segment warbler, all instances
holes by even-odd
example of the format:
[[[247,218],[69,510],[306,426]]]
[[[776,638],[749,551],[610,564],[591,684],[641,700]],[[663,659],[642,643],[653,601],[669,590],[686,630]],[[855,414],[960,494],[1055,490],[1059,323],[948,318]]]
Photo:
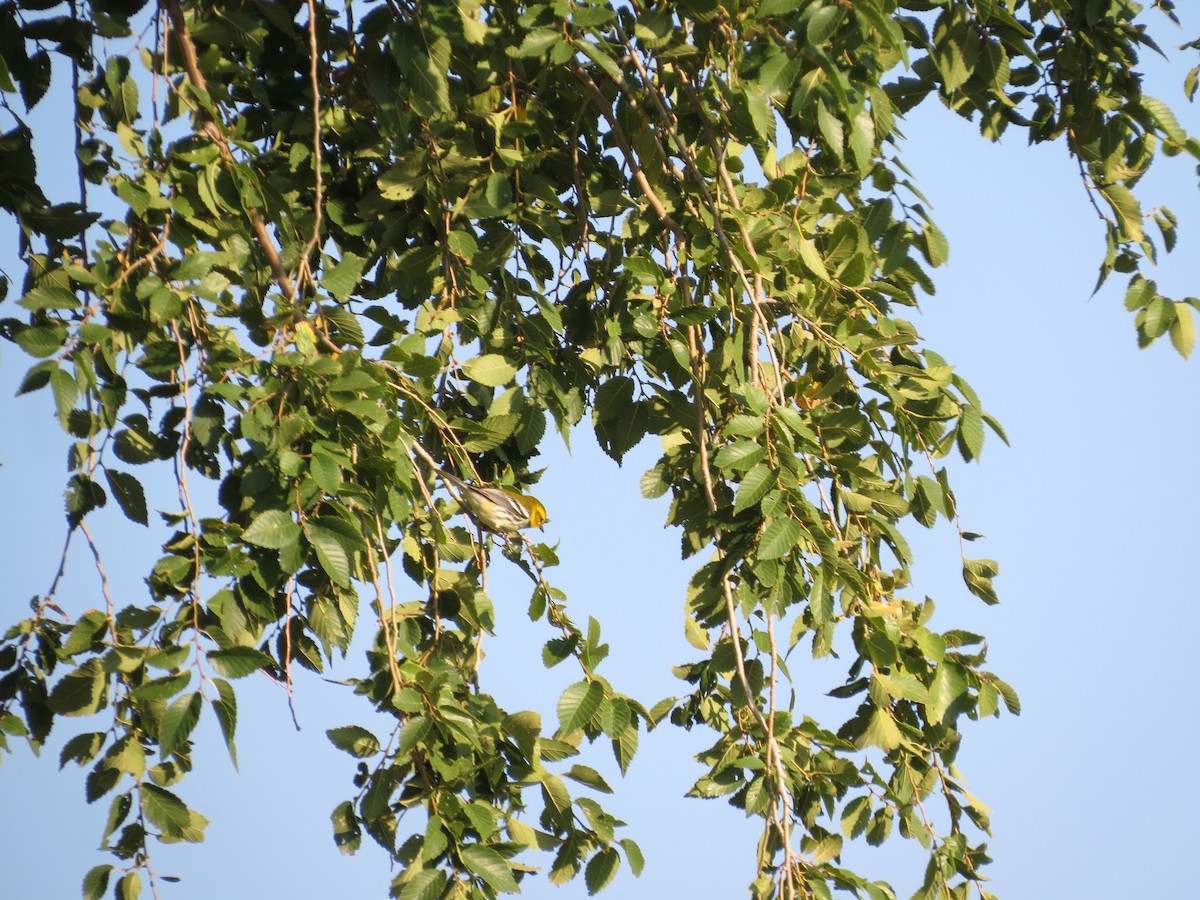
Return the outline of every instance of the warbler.
[[[457,490],[469,516],[482,530],[505,535],[521,529],[533,527],[541,529],[548,518],[544,505],[537,499],[495,486],[470,484],[449,473],[439,469],[439,476]]]

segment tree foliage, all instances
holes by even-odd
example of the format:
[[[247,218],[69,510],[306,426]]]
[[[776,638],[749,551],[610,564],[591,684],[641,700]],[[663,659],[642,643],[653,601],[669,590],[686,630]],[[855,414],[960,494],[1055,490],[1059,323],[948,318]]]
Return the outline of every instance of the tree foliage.
[[[933,628],[934,601],[905,597],[913,558],[903,532],[946,518],[959,529],[965,587],[994,604],[997,562],[970,556],[944,459],[979,457],[988,431],[1004,434],[966,381],[904,319],[949,249],[899,158],[901,117],[922,102],[945,103],[993,141],[1007,131],[1061,144],[1078,162],[1082,189],[1104,226],[1099,282],[1121,273],[1143,346],[1166,334],[1184,356],[1194,345],[1193,299],[1164,298],[1147,273],[1159,250],[1175,246],[1176,217],[1163,206],[1144,214],[1132,189],[1160,153],[1200,155],[1165,103],[1142,92],[1138,54],[1157,49],[1133,0],[777,0],[618,4],[593,0],[320,3],[279,0],[42,3],[0,5],[0,84],[9,125],[0,142],[0,203],[19,222],[25,274],[0,331],[36,360],[18,390],[46,392],[72,442],[66,492],[67,544],[86,542],[103,584],[102,541],[87,516],[112,500],[132,522],[167,525],[161,553],[137,602],[84,610],[49,589],[0,643],[0,736],[42,745],[62,717],[81,721],[60,759],[87,768],[87,800],[111,803],[101,845],[115,857],[87,873],[84,896],[136,896],[156,841],[202,841],[207,821],[187,797],[194,728],[211,715],[235,755],[238,680],[263,672],[291,688],[296,667],[319,671],[348,648],[365,606],[378,631],[350,690],[391,724],[380,734],[352,721],[327,736],[358,762],[350,797],[333,812],[335,842],[349,853],[367,836],[397,861],[391,893],[406,900],[513,893],[534,876],[604,888],[622,865],[641,871],[642,851],[598,798],[612,788],[577,757],[584,742],[607,742],[625,771],[647,727],[704,727],[714,736],[691,794],[722,798],[762,821],[753,897],[893,897],[893,888],[840,865],[844,841],[913,838],[929,852],[920,898],[982,896],[989,816],[955,768],[963,722],[1020,708],[1014,689],[986,668],[983,636]],[[575,624],[552,577],[555,549],[523,538],[480,540],[439,488],[432,464],[520,490],[535,483],[538,450],[589,418],[604,451],[617,462],[648,434],[661,439],[662,457],[640,480],[646,497],[669,495],[683,555],[695,559],[683,627],[702,658],[677,668],[682,696],[657,702],[624,694],[604,673],[600,623]],[[529,616],[550,626],[541,663],[579,668],[552,721],[502,708],[477,679],[480,640],[498,616],[486,589],[487,564],[515,565],[530,576]],[[53,203],[21,113],[44,100],[53,82],[71,81],[80,196]],[[820,723],[788,699],[792,670],[836,652],[844,665],[845,720]],[[144,487],[154,469],[169,472],[178,496],[160,506]]]

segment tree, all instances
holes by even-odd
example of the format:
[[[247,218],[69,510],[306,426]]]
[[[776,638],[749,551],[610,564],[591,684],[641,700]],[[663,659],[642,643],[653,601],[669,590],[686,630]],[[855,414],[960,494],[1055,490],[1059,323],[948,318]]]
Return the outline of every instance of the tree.
[[[979,457],[986,429],[1004,435],[968,384],[901,319],[948,250],[898,159],[897,119],[920,102],[946,102],[993,139],[1009,128],[1067,147],[1107,233],[1101,276],[1129,275],[1127,302],[1143,345],[1167,334],[1185,356],[1194,344],[1193,301],[1163,298],[1145,272],[1158,250],[1131,189],[1160,152],[1200,154],[1164,103],[1141,93],[1138,51],[1153,48],[1135,3],[686,2],[641,8],[604,4],[370,4],[346,8],[265,1],[211,5],[92,3],[89,15],[50,2],[3,7],[0,85],[32,108],[46,93],[58,58],[76,78],[80,202],[53,205],[39,186],[30,131],[10,104],[2,202],[21,224],[27,273],[5,335],[37,359],[20,390],[47,390],[73,445],[67,492],[67,536],[102,558],[88,515],[111,498],[131,520],[149,524],[153,507],[169,528],[140,603],[79,611],[49,589],[0,647],[0,732],[41,745],[59,718],[101,716],[68,742],[61,758],[89,768],[88,800],[112,796],[104,843],[118,859],[87,874],[85,894],[137,893],[154,841],[199,841],[206,821],[186,800],[192,729],[211,714],[235,752],[237,680],[262,671],[290,687],[296,666],[317,670],[347,648],[364,603],[380,626],[353,693],[392,720],[390,734],[347,724],[329,738],[361,761],[352,796],[335,811],[335,840],[353,850],[367,833],[400,863],[391,890],[401,897],[488,896],[517,889],[533,864],[598,890],[642,853],[594,797],[611,789],[594,770],[572,761],[583,741],[609,741],[622,770],[632,763],[642,729],[664,725],[713,731],[696,796],[723,797],[763,821],[754,896],[891,896],[891,889],[839,865],[844,839],[883,843],[895,828],[930,850],[922,897],[982,895],[988,818],[955,769],[962,721],[1020,708],[1014,690],[987,669],[981,635],[932,629],[933,603],[904,597],[912,559],[902,528],[946,518],[959,526],[966,587],[993,603],[996,562],[970,557],[943,459]],[[434,466],[526,490],[550,421],[564,439],[586,415],[613,460],[653,433],[665,452],[640,483],[647,497],[669,494],[685,557],[696,557],[685,628],[705,659],[679,668],[685,695],[656,703],[626,694],[603,673],[600,623],[575,624],[551,578],[553,547],[475,535],[439,488]],[[530,575],[530,616],[554,629],[542,661],[580,667],[552,723],[501,708],[476,678],[480,639],[495,623],[486,572],[503,563]],[[845,721],[820,724],[785,700],[795,649],[845,659]],[[137,471],[172,470],[177,500],[151,504]],[[1158,209],[1158,244],[1174,247],[1175,216]],[[399,602],[400,575],[423,587],[424,601]],[[197,478],[220,485],[210,506],[198,501]]]

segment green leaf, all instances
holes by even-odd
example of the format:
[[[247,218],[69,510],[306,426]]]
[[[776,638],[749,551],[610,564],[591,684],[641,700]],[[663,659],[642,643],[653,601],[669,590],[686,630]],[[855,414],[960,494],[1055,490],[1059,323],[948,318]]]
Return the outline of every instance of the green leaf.
[[[222,679],[212,679],[218,693],[218,698],[212,701],[213,708],[219,724],[220,729],[235,769],[238,767],[235,739],[235,735],[237,723],[237,705],[236,694],[232,686],[226,681]]]
[[[565,689],[558,702],[558,715],[561,733],[565,736],[585,727],[599,709],[604,697],[604,689],[599,681],[580,681]]]
[[[963,408],[956,434],[959,449],[961,454],[966,461],[971,461],[978,458],[982,450],[984,439],[983,417],[980,410],[976,405],[966,404]]]
[[[432,730],[432,722],[430,718],[419,714],[409,719],[402,728],[396,754],[400,757],[406,757]]]
[[[1195,345],[1196,339],[1196,328],[1193,310],[1184,300],[1175,302],[1176,316],[1170,327],[1170,339],[1176,350],[1185,358],[1189,357]]]
[[[1187,140],[1187,135],[1173,112],[1167,104],[1146,94],[1142,94],[1138,100],[1138,104],[1149,114],[1168,139],[1178,144],[1184,144]]]
[[[614,756],[623,775],[627,774],[630,765],[636,753],[639,743],[639,734],[636,724],[631,723],[620,736],[613,738],[611,742]]]
[[[506,860],[495,850],[479,844],[468,844],[461,850],[460,856],[467,869],[484,881],[492,890],[503,893],[519,893],[520,889]]]
[[[67,427],[70,414],[74,407],[79,395],[79,385],[75,378],[63,368],[56,366],[49,371],[50,383],[55,402],[57,415],[62,426]]]
[[[741,439],[725,445],[717,453],[714,459],[716,467],[725,471],[739,471],[751,469],[765,456],[765,448],[756,442],[748,439]]]
[[[817,120],[819,129],[827,147],[832,154],[840,160],[844,157],[845,137],[845,128],[843,122],[835,113],[830,110],[823,100],[817,103]],[[801,258],[807,267],[809,263],[803,252],[803,246],[805,242],[801,239]],[[814,269],[814,275],[818,273]]]
[[[794,243],[800,259],[804,266],[822,281],[827,282],[831,280],[827,269],[814,244],[805,238],[801,237]]]
[[[324,527],[309,523],[305,528],[305,535],[316,552],[321,567],[334,583],[342,587],[349,587],[351,583],[351,558],[346,546],[346,540],[340,533]]]
[[[136,523],[148,526],[148,511],[144,491],[140,482],[132,475],[105,467],[106,478],[112,493],[125,516]]]
[[[82,766],[92,761],[103,745],[106,737],[103,732],[87,732],[72,737],[64,746],[60,754],[60,769],[64,767],[67,762],[73,761]]]
[[[875,137],[874,120],[869,110],[861,109],[851,122],[851,128],[849,138],[849,145],[853,156],[858,165],[859,174],[865,177],[869,174],[875,163]]]
[[[597,439],[605,453],[620,463],[625,453],[639,443],[645,435],[647,424],[646,405],[633,399],[634,385],[633,380],[623,376],[616,376],[607,380],[597,391],[592,419]]]
[[[646,471],[640,479],[640,489],[643,497],[647,499],[654,499],[665,494],[670,487],[670,483],[661,467],[657,466]]]
[[[228,678],[241,678],[263,669],[272,668],[275,664],[273,659],[261,651],[251,647],[237,646],[228,648],[210,651],[207,657],[217,671]]]
[[[61,715],[72,716],[90,715],[105,706],[105,690],[109,681],[98,659],[90,659],[78,668],[67,673],[55,686],[48,698],[50,708]]]
[[[107,888],[109,876],[113,869],[111,864],[100,864],[89,870],[82,881],[82,895],[85,900],[101,900]]]
[[[742,93],[755,134],[759,140],[769,145],[774,145],[776,137],[774,113],[766,96],[758,85],[751,81],[743,82]]]
[[[999,572],[999,564],[989,559],[963,559],[963,578],[971,593],[979,597],[989,604],[994,604],[1000,602],[991,581]]]
[[[781,558],[793,548],[803,533],[803,529],[800,523],[794,519],[788,518],[777,518],[770,521],[763,533],[759,543],[757,556],[761,560],[769,560]]]
[[[925,242],[926,256],[931,266],[939,267],[949,260],[949,244],[944,234],[933,223],[927,223],[922,230]]]
[[[462,369],[467,378],[477,383],[490,387],[497,387],[511,383],[515,377],[517,368],[504,357],[498,354],[484,354],[466,361],[462,365]]]
[[[44,284],[30,290],[17,304],[24,308],[33,311],[45,309],[75,309],[83,306],[82,300],[72,291],[66,287],[50,284]]]
[[[874,746],[890,752],[902,743],[902,736],[899,728],[890,712],[880,707],[875,707],[872,713],[866,729],[855,743],[860,749],[866,746]]]
[[[836,4],[817,5],[816,10],[808,20],[806,32],[807,42],[810,46],[822,46],[828,43],[843,18],[844,9]]]
[[[870,798],[866,796],[860,796],[850,801],[843,810],[841,817],[841,829],[846,838],[853,839],[857,838],[865,831],[871,815]]]
[[[1123,184],[1113,183],[1097,187],[1100,193],[1110,205],[1117,218],[1123,239],[1138,242],[1144,241],[1143,219],[1140,205],[1131,191]]]
[[[69,657],[94,648],[108,626],[108,618],[105,612],[100,610],[89,610],[79,618],[61,648],[60,653],[61,657]]]
[[[158,737],[162,759],[169,758],[176,748],[184,744],[199,720],[202,704],[202,695],[199,691],[176,698],[163,712],[159,724]]]
[[[776,479],[774,471],[762,462],[749,469],[743,477],[738,487],[735,499],[734,510],[735,515],[758,504],[775,485]]]
[[[31,326],[22,329],[16,333],[15,338],[16,342],[26,353],[37,358],[43,358],[52,356],[59,352],[68,336],[68,331],[65,327],[57,326]]]
[[[165,842],[186,841],[196,843],[204,840],[204,830],[208,823],[204,817],[191,810],[174,794],[152,783],[144,782],[140,785],[141,807],[145,816],[161,830],[160,839]]]
[[[280,549],[296,542],[300,533],[300,527],[288,512],[278,509],[269,509],[256,516],[249,527],[242,533],[243,540],[254,545],[272,549]]]
[[[620,854],[611,846],[598,851],[589,861],[585,870],[585,881],[589,895],[593,895],[601,891],[611,883],[620,867]]]
[[[364,758],[377,754],[380,750],[380,744],[377,738],[368,730],[359,726],[345,726],[327,730],[327,735],[332,743],[340,749],[358,758]]]
[[[639,877],[644,867],[644,857],[639,845],[631,839],[626,838],[619,841],[620,844],[625,851],[627,859],[631,869],[635,876]]]
[[[324,274],[321,280],[322,287],[336,300],[340,303],[345,303],[350,297],[358,283],[367,260],[352,253],[344,253],[341,260]]]
[[[993,682],[996,688],[999,690],[1007,708],[1012,715],[1020,715],[1021,711],[1021,704],[1018,696],[1015,690],[1007,683],[997,678],[993,678]]]
[[[447,878],[446,873],[439,869],[425,869],[417,873],[405,882],[397,900],[436,900],[442,896],[445,889]]]
[[[450,233],[447,238],[447,243],[452,253],[470,264],[478,249],[478,243],[474,234],[469,231],[455,230]]]
[[[938,666],[929,690],[929,701],[926,705],[926,714],[932,724],[941,724],[944,717],[950,706],[967,691],[966,675],[961,666],[945,658]]]
[[[569,771],[565,773],[565,777],[604,793],[613,794],[612,789],[597,770],[587,766],[576,764]]]
[[[191,681],[191,669],[182,672],[145,681],[131,692],[132,697],[142,700],[167,700],[187,688]]]
[[[114,892],[116,900],[138,900],[141,893],[141,883],[140,872],[137,870],[127,872],[121,879],[116,886]]]
[[[335,843],[343,854],[355,853],[361,844],[361,831],[352,801],[346,800],[339,804],[331,814],[331,820],[333,824]]]

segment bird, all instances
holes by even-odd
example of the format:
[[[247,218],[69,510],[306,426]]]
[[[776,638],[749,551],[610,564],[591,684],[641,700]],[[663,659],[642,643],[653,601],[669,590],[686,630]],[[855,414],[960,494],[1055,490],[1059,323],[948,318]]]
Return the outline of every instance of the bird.
[[[459,494],[462,503],[471,519],[483,530],[502,535],[509,535],[521,529],[534,527],[542,529],[548,518],[544,505],[535,498],[517,493],[501,487],[469,483],[439,468],[438,475]]]

